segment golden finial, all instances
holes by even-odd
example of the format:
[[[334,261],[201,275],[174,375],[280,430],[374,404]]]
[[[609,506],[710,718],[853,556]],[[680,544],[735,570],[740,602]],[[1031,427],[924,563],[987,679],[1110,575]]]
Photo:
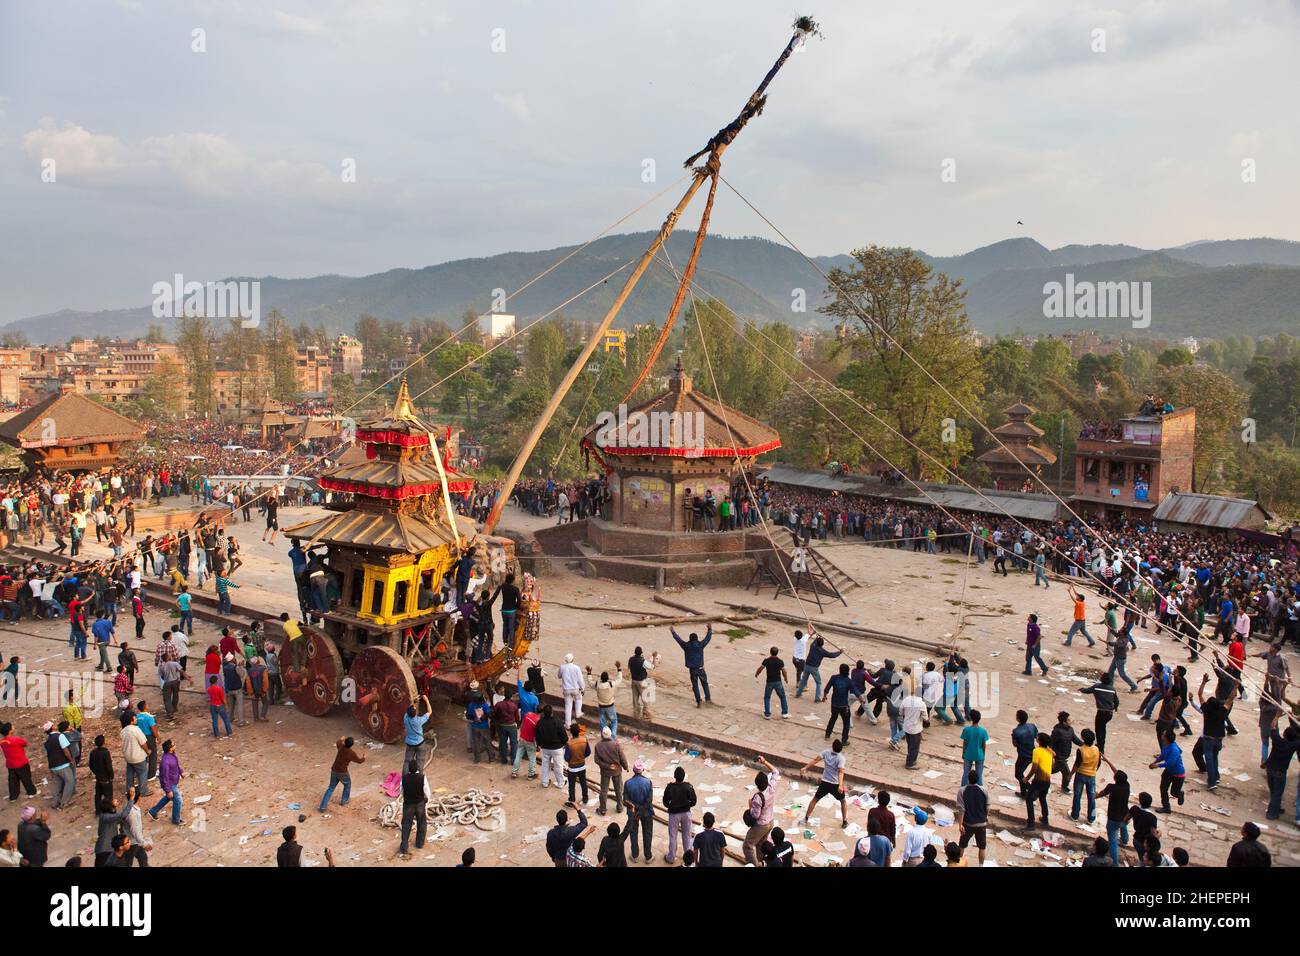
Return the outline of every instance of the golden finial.
[[[407,383],[407,379],[404,375],[400,382],[399,389],[395,400],[392,414],[394,418],[412,420],[416,418]]]

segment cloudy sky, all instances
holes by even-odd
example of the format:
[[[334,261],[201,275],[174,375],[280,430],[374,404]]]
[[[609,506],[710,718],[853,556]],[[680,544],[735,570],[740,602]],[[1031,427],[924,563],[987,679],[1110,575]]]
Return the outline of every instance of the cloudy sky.
[[[52,0],[0,5],[0,322],[61,308],[98,309],[147,304],[153,283],[173,276],[358,274],[583,241],[673,181],[683,160],[735,113],[785,42],[795,12],[815,13],[825,34],[789,63],[770,91],[768,108],[726,155],[725,175],[808,252],[830,254],[875,241],[950,255],[1020,234],[1048,244],[1126,242],[1153,248],[1207,238],[1300,237],[1300,148],[1293,97],[1300,86],[1300,0],[1096,2],[911,0],[903,5],[827,0],[804,11],[782,0],[612,2],[476,0]],[[723,191],[714,216],[715,232],[732,235],[769,234],[739,201]],[[624,229],[652,228],[666,206],[639,214]],[[944,160],[955,160],[956,182],[942,182]],[[656,162],[657,182],[642,182],[646,159]],[[1255,163],[1256,182],[1241,181],[1246,159]],[[355,162],[355,182],[343,181],[346,162]]]

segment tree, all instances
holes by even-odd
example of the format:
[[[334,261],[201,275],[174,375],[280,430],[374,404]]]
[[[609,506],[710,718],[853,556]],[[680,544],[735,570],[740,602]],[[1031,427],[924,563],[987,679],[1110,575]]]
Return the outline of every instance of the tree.
[[[980,357],[989,389],[998,396],[997,403],[1000,409],[1007,400],[1031,401],[1036,397],[1037,387],[1030,368],[1031,353],[1018,341],[1012,338],[1000,337],[980,349]]]
[[[210,321],[205,316],[188,316],[182,315],[180,319],[180,330],[178,336],[179,351],[184,361],[193,410],[198,415],[205,417],[211,414],[214,409],[214,382],[215,364],[212,346],[213,331]]]
[[[1164,349],[1158,356],[1157,363],[1163,367],[1174,367],[1194,364],[1194,357],[1190,350],[1181,346]]]
[[[167,342],[166,334],[161,325],[155,324],[150,324],[147,329],[145,340],[146,344],[161,344]]]
[[[274,309],[266,317],[261,329],[266,362],[270,375],[270,395],[277,400],[286,403],[296,402],[301,394],[296,369],[297,355],[295,337],[279,311]]]
[[[1300,360],[1294,359],[1279,362],[1258,354],[1244,373],[1244,378],[1251,386],[1249,406],[1251,416],[1255,418],[1260,437],[1276,436],[1295,446],[1297,422],[1300,417]]]
[[[339,413],[345,413],[360,399],[360,394],[352,375],[347,373],[338,373],[331,378],[331,387],[333,406]]]
[[[1241,457],[1241,487],[1268,510],[1293,519],[1300,515],[1300,453],[1275,441],[1248,446]]]
[[[1205,365],[1185,365],[1164,368],[1156,380],[1156,395],[1178,408],[1194,406],[1197,413],[1193,491],[1205,491],[1212,487],[1223,487],[1223,467],[1233,459],[1240,447],[1241,420],[1245,409],[1245,394],[1229,375]]]
[[[1086,353],[1080,357],[1076,365],[1075,379],[1079,390],[1090,394],[1095,391],[1097,384],[1102,383],[1108,374],[1122,371],[1122,357],[1115,353],[1104,356],[1093,353]]]
[[[185,410],[185,397],[186,383],[184,370],[177,361],[168,355],[161,355],[158,359],[152,374],[145,382],[142,395],[138,403],[143,416],[167,419],[179,417]]]
[[[26,333],[20,330],[13,330],[0,333],[0,348],[11,349],[21,349],[30,347],[29,339]]]
[[[1047,382],[1068,382],[1072,380],[1075,364],[1068,344],[1061,339],[1049,337],[1041,337],[1035,340],[1030,350],[1029,363],[1029,373],[1035,385],[1036,399],[1041,401],[1047,393],[1043,386]]]
[[[969,346],[970,331],[960,282],[934,270],[912,250],[872,246],[854,251],[850,269],[835,268],[830,272],[829,304],[818,309],[840,320],[855,355],[839,382],[867,405],[873,405],[898,434],[865,425],[879,436],[877,445],[892,463],[909,462],[912,475],[919,478],[924,472],[922,455],[911,446],[913,442],[940,460],[953,461],[969,451],[969,436],[959,429],[956,442],[945,442],[945,419],[957,419],[963,407],[976,406],[985,381],[977,351]]]
[[[564,376],[565,369],[563,363],[565,344],[563,333],[553,321],[544,321],[532,326],[528,334],[524,362],[526,372],[531,380],[546,384],[549,391],[555,389]]]

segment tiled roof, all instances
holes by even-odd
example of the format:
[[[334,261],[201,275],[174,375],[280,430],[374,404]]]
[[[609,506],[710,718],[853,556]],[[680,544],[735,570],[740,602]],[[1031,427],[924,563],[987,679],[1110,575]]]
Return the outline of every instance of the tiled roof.
[[[73,392],[61,392],[51,396],[0,424],[0,439],[21,448],[35,448],[84,444],[93,440],[108,441],[141,440],[146,434],[143,426],[108,408]]]
[[[708,397],[693,388],[691,379],[679,368],[674,371],[669,390],[628,411],[627,420],[615,422],[607,432],[599,424],[584,434],[583,443],[599,450],[601,454],[636,455],[670,455],[693,457],[698,454],[710,457],[751,457],[782,446],[779,433],[768,425]],[[682,439],[686,425],[677,430],[677,442],[664,442],[663,437],[652,447],[646,446],[629,426],[637,412],[655,416],[661,421],[668,421],[668,415],[677,415],[683,424],[690,417],[692,430],[697,422],[702,424],[703,436],[692,434],[693,444],[688,447]],[[597,442],[597,435],[612,440],[602,444]]]
[[[286,528],[283,533],[288,537],[300,538],[311,543],[324,543],[412,554],[453,544],[454,539],[446,521],[421,513],[400,513],[396,511],[355,508]],[[457,516],[462,537],[472,538],[474,533],[472,522],[467,528],[465,521]]]

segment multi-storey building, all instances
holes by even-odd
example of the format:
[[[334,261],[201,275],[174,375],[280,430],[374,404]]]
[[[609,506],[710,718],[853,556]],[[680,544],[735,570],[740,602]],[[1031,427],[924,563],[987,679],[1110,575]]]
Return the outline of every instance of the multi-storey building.
[[[1186,407],[1163,414],[1136,415],[1111,423],[1089,423],[1076,441],[1076,492],[1071,499],[1081,513],[1118,518],[1150,518],[1158,505],[1170,492],[1189,492],[1193,491],[1196,412],[1194,407]]]
[[[359,381],[364,365],[364,351],[360,341],[345,334],[340,334],[332,344],[330,353],[332,371],[333,375],[346,374],[352,376],[354,381]]]
[[[315,345],[298,346],[296,351],[295,364],[296,383],[299,392],[309,395],[321,395],[329,390],[332,382],[333,368],[332,355]]]

